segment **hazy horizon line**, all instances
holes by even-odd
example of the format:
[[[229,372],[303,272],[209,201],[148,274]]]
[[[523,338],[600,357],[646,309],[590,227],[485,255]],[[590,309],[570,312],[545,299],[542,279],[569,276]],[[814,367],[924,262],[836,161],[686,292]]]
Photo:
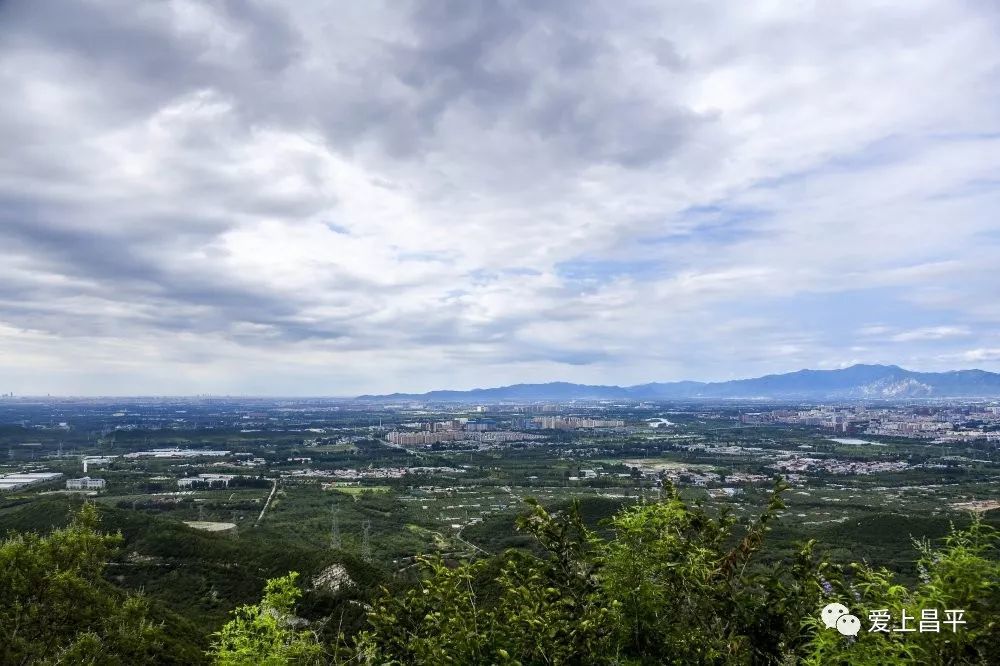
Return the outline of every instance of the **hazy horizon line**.
[[[792,374],[805,371],[816,372],[834,372],[859,367],[897,368],[903,371],[926,374],[944,374],[964,372],[981,372],[989,374],[1000,374],[978,368],[962,368],[940,371],[915,370],[892,363],[858,363],[838,368],[800,368],[796,370],[723,380],[700,380],[690,379],[668,380],[654,380],[631,384],[598,384],[556,380],[541,382],[519,382],[488,386],[475,386],[471,388],[439,388],[422,391],[394,391],[386,393],[369,392],[346,395],[322,394],[300,394],[208,393],[174,394],[127,393],[117,394],[104,393],[98,394],[24,394],[6,393],[0,394],[0,400],[15,399],[25,400],[36,399],[188,399],[270,399],[274,400],[291,399],[335,400],[348,401],[366,397],[379,397],[417,395],[441,392],[467,392],[500,389],[515,386],[543,386],[557,384],[584,386],[630,388],[652,384],[677,384],[681,383],[722,384],[735,381],[750,380]],[[753,398],[737,397],[733,398],[704,398],[715,400],[745,400]],[[904,398],[911,401],[916,398]],[[683,398],[687,400],[700,398]]]

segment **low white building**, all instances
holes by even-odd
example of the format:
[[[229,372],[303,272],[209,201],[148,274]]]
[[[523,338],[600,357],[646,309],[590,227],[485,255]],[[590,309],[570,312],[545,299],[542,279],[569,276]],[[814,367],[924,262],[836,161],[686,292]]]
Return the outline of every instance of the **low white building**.
[[[52,481],[62,477],[63,473],[51,472],[34,472],[32,473],[19,473],[0,475],[0,491],[11,491],[18,490],[35,485]]]
[[[66,482],[66,488],[70,490],[98,490],[106,488],[106,483],[105,479],[86,477],[74,479],[68,479]]]
[[[210,487],[222,485],[228,487],[229,481],[235,477],[235,475],[213,474],[200,474],[196,476],[178,479],[178,487],[183,488],[189,488],[203,484]]]

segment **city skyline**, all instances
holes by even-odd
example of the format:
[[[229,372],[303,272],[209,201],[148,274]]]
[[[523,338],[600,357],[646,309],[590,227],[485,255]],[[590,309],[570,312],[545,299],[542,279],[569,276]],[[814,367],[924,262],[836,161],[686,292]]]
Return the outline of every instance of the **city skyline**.
[[[10,102],[0,112],[0,372],[6,393],[43,395],[354,395],[555,381],[620,385],[679,380],[721,381],[796,370],[881,362],[924,371],[976,368],[1000,372],[1000,227],[995,212],[1000,201],[1000,11],[982,2],[839,3],[825,7],[725,2],[696,7],[680,3],[414,4],[364,3],[324,13],[325,3],[157,3],[141,7],[110,0],[46,11],[41,2],[0,4],[0,82]]]

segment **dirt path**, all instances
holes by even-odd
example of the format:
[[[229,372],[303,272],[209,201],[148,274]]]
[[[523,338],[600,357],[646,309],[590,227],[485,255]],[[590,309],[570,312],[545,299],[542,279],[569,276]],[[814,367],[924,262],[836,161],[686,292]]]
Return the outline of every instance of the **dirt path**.
[[[264,506],[255,523],[255,527],[259,525],[264,517],[267,510],[272,500],[276,493],[278,485],[278,479],[276,478],[273,482],[273,486],[271,491],[266,501]]]

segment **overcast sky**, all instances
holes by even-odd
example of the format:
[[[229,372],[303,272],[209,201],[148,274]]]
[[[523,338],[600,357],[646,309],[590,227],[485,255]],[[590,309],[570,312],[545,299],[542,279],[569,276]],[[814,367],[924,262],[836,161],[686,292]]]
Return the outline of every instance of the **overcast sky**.
[[[1000,372],[1000,5],[990,0],[621,2],[442,2],[7,0],[0,11],[0,392],[71,394],[351,394],[558,380],[624,384],[673,379],[721,379],[883,361],[922,370],[976,367]]]

